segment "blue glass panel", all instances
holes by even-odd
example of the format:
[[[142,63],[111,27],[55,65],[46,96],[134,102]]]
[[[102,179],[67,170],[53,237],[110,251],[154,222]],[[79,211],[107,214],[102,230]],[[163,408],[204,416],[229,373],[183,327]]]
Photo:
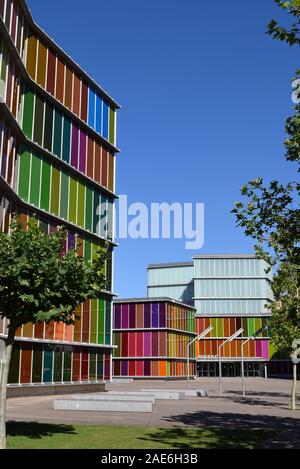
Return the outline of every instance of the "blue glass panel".
[[[89,89],[89,119],[88,123],[90,127],[94,129],[95,127],[95,98],[96,96],[93,90]]]
[[[109,120],[109,108],[107,104],[103,100],[103,129],[102,136],[106,139],[108,139]]]
[[[96,131],[100,134],[101,134],[102,128],[102,107],[103,103],[101,98],[97,95],[96,100]]]

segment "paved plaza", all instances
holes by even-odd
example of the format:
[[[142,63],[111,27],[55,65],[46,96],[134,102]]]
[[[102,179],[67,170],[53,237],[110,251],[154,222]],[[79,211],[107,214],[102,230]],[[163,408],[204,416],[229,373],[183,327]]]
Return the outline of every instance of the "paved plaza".
[[[277,436],[268,443],[268,447],[300,447],[300,395],[297,396],[298,410],[290,411],[290,395],[291,382],[287,380],[280,380],[257,378],[246,378],[247,397],[243,398],[241,392],[241,380],[237,378],[223,378],[223,396],[218,395],[218,379],[212,378],[202,378],[190,382],[190,388],[204,389],[208,390],[208,397],[190,397],[183,400],[177,400],[161,401],[157,400],[152,413],[135,413],[67,411],[53,410],[53,401],[59,396],[26,397],[12,398],[8,399],[7,408],[7,421],[14,421],[65,424],[114,425],[160,427],[175,427],[189,425],[207,427],[250,428],[268,428],[276,430]],[[126,384],[107,384],[107,390],[137,391],[143,389],[184,389],[187,384],[183,381],[136,381]]]

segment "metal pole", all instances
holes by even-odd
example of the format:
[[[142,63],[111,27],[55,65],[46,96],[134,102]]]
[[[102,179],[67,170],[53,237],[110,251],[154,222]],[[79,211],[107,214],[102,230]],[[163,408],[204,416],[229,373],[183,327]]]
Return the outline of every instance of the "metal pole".
[[[188,344],[187,347],[187,389],[189,389],[189,380],[190,376],[189,369],[189,358],[190,360],[189,348],[190,344]]]
[[[242,378],[242,394],[244,398],[245,396],[245,388],[244,371],[244,342],[242,342],[241,352],[241,356]]]
[[[268,379],[268,372],[267,363],[265,363],[264,366],[265,375],[265,379]]]
[[[297,364],[295,363],[293,363],[293,378],[292,391],[291,408],[292,410],[296,410],[296,395],[297,377]]]
[[[221,351],[222,343],[219,347],[219,395],[222,395],[222,373],[221,358],[221,354],[220,356]]]

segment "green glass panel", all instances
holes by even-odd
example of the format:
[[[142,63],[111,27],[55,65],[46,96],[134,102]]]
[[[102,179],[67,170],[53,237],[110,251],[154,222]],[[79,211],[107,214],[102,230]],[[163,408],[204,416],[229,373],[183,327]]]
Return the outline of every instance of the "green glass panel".
[[[262,318],[262,327],[264,328],[266,327],[268,322],[267,319],[268,318]],[[263,331],[262,336],[264,337],[268,337],[268,329],[267,329]]]
[[[41,383],[42,381],[42,370],[43,354],[41,346],[34,345],[33,356],[33,361],[32,382],[35,383]]]
[[[89,372],[89,380],[91,381],[95,381],[97,377],[96,376],[96,353],[92,352],[90,354]]]
[[[55,110],[54,127],[53,151],[54,154],[61,158],[62,135],[62,114],[57,110]]]
[[[113,356],[116,357],[120,357],[120,333],[114,333],[113,336],[113,345],[116,345],[117,347],[117,348],[113,350]]]
[[[83,185],[79,182],[78,185],[78,210],[77,223],[80,227],[84,228],[85,208],[85,186]]]
[[[255,327],[254,318],[248,318],[248,324],[249,330],[248,330],[250,338],[255,332]]]
[[[40,189],[41,169],[41,164],[42,162],[40,157],[34,154],[32,154],[31,169],[30,190],[30,203],[38,207],[40,206]]]
[[[91,300],[91,306],[90,325],[90,342],[93,343],[97,343],[97,329],[98,309],[98,300]]]
[[[41,203],[40,205],[43,210],[48,211],[49,211],[50,195],[51,172],[51,166],[48,162],[44,160],[42,163],[42,174],[41,195]]]
[[[5,101],[5,97],[6,79],[7,74],[8,54],[8,50],[7,46],[3,43],[2,54],[2,62],[0,74],[0,95],[3,99],[3,101]]]
[[[53,167],[52,168],[52,173],[51,194],[51,213],[52,213],[58,216],[59,212],[59,204],[60,184],[60,172],[57,168]]]
[[[261,318],[255,318],[255,333],[261,329],[262,327],[262,322]],[[262,335],[260,332],[259,337],[263,336]]]
[[[114,145],[115,143],[115,111],[111,109],[110,110],[110,122],[109,135],[109,139],[110,143]]]
[[[91,231],[92,231],[92,214],[93,206],[92,208],[93,195],[92,190],[87,187],[86,190],[86,202],[85,221],[85,229]]]
[[[217,319],[218,318],[212,318],[211,323],[213,327],[213,329],[211,333],[211,337],[218,337]]]
[[[44,101],[42,100],[36,95],[35,100],[35,108],[34,129],[34,141],[40,145],[41,147],[43,142],[43,140],[42,142],[43,132],[44,108]]]
[[[97,380],[103,380],[103,374],[104,370],[103,361],[103,354],[97,354]]]
[[[70,382],[71,380],[71,362],[72,356],[71,352],[64,352],[64,364],[63,381],[66,382]]]
[[[46,103],[45,117],[44,132],[44,148],[48,150],[50,152],[52,151],[52,147],[53,127],[53,108],[50,104]]]
[[[69,191],[69,176],[63,171],[62,170],[61,177],[61,187],[60,208],[60,217],[66,220],[68,219],[68,211]]]
[[[106,300],[105,322],[105,343],[106,345],[110,345],[111,341],[111,302]]]
[[[20,159],[19,182],[18,193],[21,198],[26,201],[28,201],[29,195],[29,189],[30,173],[31,155],[29,151],[24,147],[21,150]]]
[[[243,318],[242,321],[242,328],[244,329],[243,336],[244,337],[249,337],[248,330],[248,320],[247,318]]]
[[[218,337],[224,337],[223,324],[223,318],[217,318],[217,325]]]
[[[71,127],[71,122],[68,118],[64,117],[63,130],[63,152],[62,159],[67,163],[71,162],[70,161],[70,147]]]
[[[34,96],[30,90],[27,86],[25,87],[24,100],[23,122],[23,130],[26,136],[30,139],[32,139],[33,121]]]
[[[43,377],[43,382],[52,382],[52,374],[53,356],[53,352],[51,351],[45,350],[44,354],[44,358]]]
[[[85,239],[84,246],[84,257],[86,261],[90,261],[91,259],[91,242],[86,240]]]
[[[57,383],[63,382],[62,381],[62,352],[60,351],[55,351],[54,356],[54,376],[53,381]]]
[[[104,326],[105,314],[105,301],[101,299],[102,300],[98,300],[98,344],[104,344],[105,336]]]
[[[76,224],[77,204],[77,181],[72,178],[70,178],[70,189],[69,208],[69,221],[72,223]]]
[[[95,191],[94,190],[94,194],[93,213],[93,232],[97,234],[101,233],[100,232],[100,221],[101,201],[101,197],[99,193]]]

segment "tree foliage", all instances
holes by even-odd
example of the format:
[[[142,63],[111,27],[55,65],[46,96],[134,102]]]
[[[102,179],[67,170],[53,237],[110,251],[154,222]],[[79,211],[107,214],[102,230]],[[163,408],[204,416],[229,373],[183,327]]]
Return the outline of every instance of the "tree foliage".
[[[300,187],[299,178],[295,177],[295,180],[285,185],[275,180],[266,186],[262,178],[255,179],[242,187],[241,193],[247,200],[243,202],[237,202],[232,212],[235,214],[237,225],[243,228],[246,235],[255,240],[255,249],[258,256],[266,260],[275,273],[271,285],[274,296],[274,301],[270,307],[272,314],[270,322],[270,331],[275,348],[279,351],[291,353],[293,339],[300,339],[300,214],[299,205]],[[300,45],[300,0],[288,1],[275,0],[279,7],[286,11],[292,19],[292,26],[288,29],[280,26],[273,19],[268,26],[268,34],[275,39],[283,41],[290,45]],[[300,105],[296,102],[294,115],[287,119],[285,127],[287,137],[285,141],[285,160],[296,163],[299,173],[300,153]],[[296,71],[296,78],[300,78],[300,72]]]
[[[277,21],[273,19],[268,26],[268,34],[273,38],[285,42],[291,46],[295,45],[300,45],[300,0],[293,0],[289,1],[275,0],[275,3],[280,7],[287,12],[290,17],[292,17],[292,23],[289,28],[285,27],[279,26]]]
[[[15,217],[11,224],[9,234],[0,231],[0,296],[1,314],[8,319],[14,327],[19,327],[29,322],[35,323],[37,322],[62,321],[70,324],[74,319],[73,314],[76,307],[88,298],[97,298],[102,290],[106,288],[105,268],[106,248],[100,249],[95,260],[91,263],[87,264],[84,259],[76,253],[76,248],[63,253],[63,243],[66,238],[66,231],[61,227],[52,235],[45,234],[38,224],[37,220],[31,218],[26,229]]]

